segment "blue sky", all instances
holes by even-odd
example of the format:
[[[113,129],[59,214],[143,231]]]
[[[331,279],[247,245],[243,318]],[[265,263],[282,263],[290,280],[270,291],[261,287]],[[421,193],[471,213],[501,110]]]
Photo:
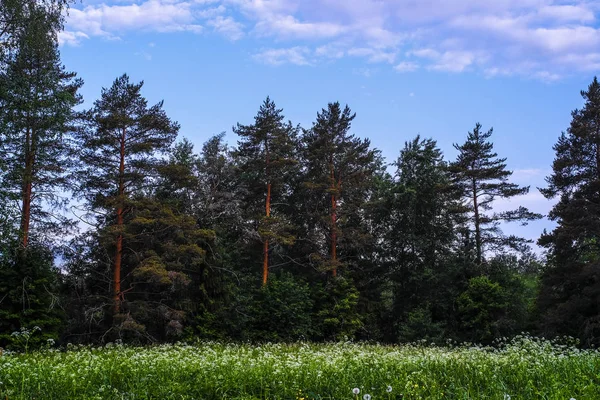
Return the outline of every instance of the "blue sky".
[[[454,158],[453,143],[462,143],[477,121],[485,128],[494,127],[494,142],[499,155],[507,158],[516,182],[533,186],[530,194],[510,204],[501,201],[496,208],[504,210],[518,203],[545,214],[552,205],[534,187],[543,185],[553,159],[552,145],[569,123],[571,110],[582,105],[580,93],[600,70],[600,1],[506,0],[376,0],[83,0],[71,7],[65,31],[60,34],[62,58],[68,69],[76,71],[86,82],[82,91],[88,107],[119,74],[126,72],[135,80],[145,80],[144,93],[151,103],[164,99],[169,116],[181,123],[181,134],[199,146],[212,135],[225,131],[231,145],[237,141],[230,128],[237,122],[250,123],[264,97],[269,95],[293,122],[309,127],[317,112],[331,101],[346,103],[358,114],[352,130],[356,135],[370,138],[391,163],[404,143],[418,134],[436,139],[448,158]],[[536,239],[543,228],[552,226],[546,220],[525,227],[508,227],[504,230]]]

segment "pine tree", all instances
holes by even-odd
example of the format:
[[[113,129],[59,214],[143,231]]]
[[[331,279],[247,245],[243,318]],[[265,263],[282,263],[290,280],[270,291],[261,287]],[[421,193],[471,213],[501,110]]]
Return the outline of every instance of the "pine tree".
[[[278,243],[291,244],[294,239],[286,230],[284,217],[278,211],[277,205],[284,202],[290,191],[287,184],[298,163],[295,155],[297,130],[290,122],[284,123],[283,109],[277,109],[275,103],[267,97],[261,106],[252,125],[238,125],[232,129],[241,139],[236,153],[246,194],[245,206],[250,213],[249,219],[253,221],[263,246],[262,257],[262,285],[267,285],[270,264],[269,259],[270,245]],[[258,209],[263,201],[265,211],[261,219],[258,215]]]
[[[507,236],[503,235],[499,227],[500,222],[519,221],[523,224],[541,218],[540,214],[533,213],[524,207],[509,211],[497,213],[488,213],[492,208],[493,202],[498,199],[507,199],[528,193],[530,187],[522,187],[508,181],[513,172],[506,169],[506,158],[498,158],[497,153],[493,152],[493,145],[489,140],[492,134],[492,129],[486,132],[481,131],[482,127],[478,122],[473,131],[468,133],[467,141],[463,145],[454,144],[459,153],[457,159],[450,167],[454,181],[466,204],[466,209],[470,214],[470,224],[474,233],[477,265],[484,261],[484,254],[486,249],[497,250],[509,247],[519,250],[523,250],[527,240],[513,235]]]
[[[320,268],[331,270],[333,277],[337,275],[338,267],[344,264],[344,258],[351,258],[350,249],[358,250],[369,240],[367,232],[361,228],[365,205],[373,188],[374,178],[381,169],[381,159],[378,151],[370,148],[370,141],[357,138],[350,133],[351,124],[355,116],[347,105],[343,110],[338,102],[328,104],[327,108],[318,113],[312,128],[305,131],[302,139],[305,176],[304,185],[308,192],[305,201],[304,223],[309,225],[307,235],[309,240],[315,244],[316,253],[312,259],[319,260]],[[340,258],[339,245],[341,240],[345,240],[347,254]],[[329,254],[325,255],[326,247]]]
[[[125,74],[115,80],[112,86],[107,89],[103,88],[100,99],[95,102],[93,108],[85,112],[85,123],[78,133],[78,137],[83,165],[80,186],[78,193],[87,203],[91,211],[105,212],[98,217],[98,226],[111,226],[114,234],[114,248],[112,289],[114,313],[118,315],[125,294],[121,289],[122,283],[123,235],[125,222],[132,208],[132,194],[141,194],[155,183],[157,162],[156,156],[168,150],[179,129],[179,125],[170,120],[163,109],[162,101],[148,108],[147,101],[141,94],[142,83],[130,83],[129,77]]]
[[[600,343],[600,312],[598,306],[600,299],[600,281],[597,272],[600,261],[600,204],[598,200],[600,195],[600,83],[596,76],[585,91],[580,91],[585,103],[582,109],[577,109],[572,112],[572,119],[568,130],[562,133],[554,147],[556,154],[552,167],[554,172],[546,179],[548,186],[540,191],[549,199],[558,197],[558,201],[549,214],[550,219],[558,224],[551,233],[544,233],[538,242],[549,250],[549,264],[543,276],[542,287],[538,303],[542,316],[542,327],[549,334],[566,334],[578,337],[588,345]]]
[[[52,210],[63,205],[66,201],[59,196],[60,191],[69,188],[68,171],[71,164],[69,135],[75,115],[73,108],[82,101],[77,92],[83,82],[74,73],[68,72],[61,66],[56,34],[53,30],[53,17],[46,14],[45,7],[32,7],[28,11],[27,19],[23,23],[23,28],[15,38],[17,47],[15,55],[8,62],[0,77],[0,158],[3,162],[2,185],[2,201],[7,202],[19,202],[18,219],[21,245],[26,249],[32,232],[49,234],[64,227],[67,221]]]

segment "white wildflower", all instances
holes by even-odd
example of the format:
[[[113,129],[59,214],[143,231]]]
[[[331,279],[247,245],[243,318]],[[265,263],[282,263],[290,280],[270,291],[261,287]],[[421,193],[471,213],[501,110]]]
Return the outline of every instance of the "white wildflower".
[[[355,388],[353,389],[352,390],[353,394],[358,395],[360,393],[360,389],[359,388]]]

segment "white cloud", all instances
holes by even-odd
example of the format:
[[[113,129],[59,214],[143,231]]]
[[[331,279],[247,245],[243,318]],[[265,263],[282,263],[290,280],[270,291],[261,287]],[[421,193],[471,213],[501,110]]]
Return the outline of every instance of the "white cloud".
[[[206,19],[213,18],[217,16],[221,15],[226,12],[226,7],[221,4],[217,7],[207,8],[209,9],[203,9],[195,12],[194,15],[199,18]]]
[[[70,31],[65,31],[67,30],[59,32],[58,37],[60,45],[66,45],[77,46],[81,44],[81,39],[87,39],[90,37],[83,32],[77,31],[78,32]]]
[[[403,61],[395,66],[394,69],[399,72],[411,72],[416,71],[419,67],[418,63],[413,62]]]
[[[88,6],[82,9],[71,8],[68,19],[67,29],[82,32],[91,36],[99,36],[114,38],[124,32],[137,30],[163,32],[186,31],[197,33],[202,31],[201,25],[197,24],[191,10],[191,4],[186,2],[175,2],[167,0],[149,0],[139,4],[117,5],[110,6],[105,4],[94,6]]]
[[[267,49],[254,55],[253,58],[262,63],[275,66],[286,64],[303,65],[309,65],[313,64],[309,61],[310,51],[307,47],[293,47],[291,48]]]
[[[453,72],[461,72],[476,62],[477,58],[485,59],[485,56],[476,54],[468,51],[462,51],[458,50],[448,51],[441,53],[439,51],[428,48],[411,51],[409,55],[427,59],[431,61],[427,68],[431,70]]]
[[[371,63],[378,63],[382,62],[389,63],[394,63],[396,56],[396,52],[392,52],[374,48],[363,47],[361,48],[352,48],[347,51],[347,54],[353,56],[365,57]]]
[[[434,64],[429,67],[430,69],[435,70],[451,72],[461,72],[474,63],[476,58],[475,54],[467,51],[447,51],[442,54],[436,59]]]
[[[288,55],[296,55],[296,64],[305,65],[322,62],[331,62],[347,56],[362,57],[366,63],[392,64],[397,71],[406,72],[419,69],[456,72],[475,71],[489,77],[501,75],[523,75],[549,81],[581,71],[592,71],[600,68],[600,28],[597,17],[600,13],[600,2],[588,0],[503,0],[483,1],[461,0],[302,0],[87,0],[85,7],[73,6],[68,19],[67,31],[61,34],[61,43],[76,45],[88,37],[118,38],[130,31],[170,32],[177,31],[200,33],[207,27],[235,41],[244,36],[257,39],[261,46],[288,48]],[[419,58],[418,63],[409,59],[397,64],[397,53]],[[302,53],[291,49],[306,49]]]
[[[213,27],[214,30],[222,34],[231,40],[234,41],[241,39],[244,35],[243,25],[237,22],[231,17],[216,16],[217,17],[207,22],[207,25]]]
[[[289,15],[265,19],[260,21],[256,25],[256,31],[262,35],[274,35],[295,38],[307,39],[324,38],[332,38],[338,36],[346,31],[346,27],[331,23],[313,23],[301,22]]]
[[[593,11],[588,8],[585,4],[580,5],[551,5],[542,7],[538,12],[538,16],[543,20],[547,18],[558,21],[571,22],[591,22],[595,21],[595,16]]]

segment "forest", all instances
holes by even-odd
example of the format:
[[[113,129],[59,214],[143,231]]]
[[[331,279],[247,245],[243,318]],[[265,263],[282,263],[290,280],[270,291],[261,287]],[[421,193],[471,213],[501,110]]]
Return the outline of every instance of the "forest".
[[[385,160],[368,139],[353,135],[352,124],[357,115],[346,103],[332,102],[317,110],[311,126],[294,125],[270,97],[266,97],[251,121],[232,121],[236,144],[226,143],[224,133],[212,137],[196,150],[190,140],[178,136],[179,124],[168,116],[161,102],[150,105],[144,96],[144,83],[132,81],[127,74],[115,77],[85,109],[80,91],[84,81],[62,64],[57,40],[70,0],[2,0],[0,15],[0,347],[19,350],[23,343],[20,333],[27,332],[28,346],[42,346],[48,342],[98,344],[118,341],[137,344],[214,340],[231,342],[358,341],[401,343],[420,341],[443,344],[449,341],[487,344],[525,332],[544,337],[570,336],[586,348],[600,345],[600,84],[596,78],[582,92],[581,108],[573,111],[571,125],[556,128],[555,158],[541,194],[556,203],[547,217],[521,207],[502,212],[494,211],[494,201],[518,198],[535,189],[513,183],[506,155],[494,152],[492,127],[466,121],[473,128],[465,135],[456,132],[456,159],[446,159],[434,138],[414,137],[399,146],[396,160]],[[536,253],[527,239],[502,233],[503,223],[523,224],[546,217],[555,222],[552,232],[544,232],[536,243],[545,251]]]

